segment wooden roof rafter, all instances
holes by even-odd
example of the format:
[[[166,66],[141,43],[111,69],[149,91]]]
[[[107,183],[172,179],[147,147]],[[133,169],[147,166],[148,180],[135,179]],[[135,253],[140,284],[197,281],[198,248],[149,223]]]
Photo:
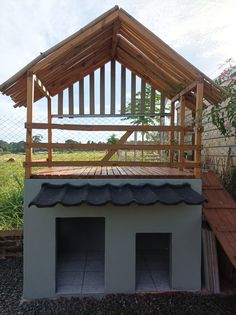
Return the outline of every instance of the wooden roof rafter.
[[[57,94],[75,82],[90,70],[95,68],[98,64],[102,66],[101,61],[105,63],[112,59],[116,59],[139,76],[143,78],[161,92],[171,99],[195,81],[204,80],[204,98],[212,104],[218,103],[225,99],[226,96],[223,89],[172,49],[159,38],[117,5],[77,32],[58,44],[41,54],[30,63],[0,86],[0,90],[5,94],[10,96],[16,104],[15,106],[21,106],[26,104],[26,72],[30,71],[38,76],[43,83],[45,88],[52,96]],[[45,95],[42,90],[35,91],[35,100],[39,99]],[[94,59],[91,63],[89,59]]]

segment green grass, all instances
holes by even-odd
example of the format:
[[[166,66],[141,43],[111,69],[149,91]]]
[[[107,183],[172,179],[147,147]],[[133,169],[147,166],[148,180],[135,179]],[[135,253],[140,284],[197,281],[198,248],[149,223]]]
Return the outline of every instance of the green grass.
[[[23,178],[24,170],[22,164],[24,159],[24,155],[14,154],[2,154],[0,157],[0,230],[7,229],[17,229],[22,227],[23,221]],[[16,162],[7,162],[9,158],[14,158]]]
[[[24,172],[23,163],[25,159],[25,154],[0,154],[0,230],[21,228],[23,224],[23,194]],[[105,151],[73,151],[75,152],[59,153],[53,153],[53,161],[84,161],[89,160],[91,161],[100,160],[105,156]],[[134,160],[134,152],[131,151],[125,154],[119,154],[119,159],[116,153],[112,158],[112,160]],[[33,154],[33,160],[39,160],[48,158],[46,154]],[[136,151],[136,160],[142,160],[141,151]],[[146,160],[150,154],[150,152],[145,153],[143,159]],[[13,158],[15,162],[8,162],[9,158]],[[39,169],[41,168],[33,168],[33,171]]]

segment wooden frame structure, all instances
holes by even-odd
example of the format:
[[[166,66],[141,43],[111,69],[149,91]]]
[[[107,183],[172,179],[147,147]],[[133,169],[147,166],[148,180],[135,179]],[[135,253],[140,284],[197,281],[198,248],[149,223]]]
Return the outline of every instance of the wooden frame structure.
[[[201,137],[202,127],[201,123],[204,100],[214,104],[221,102],[226,97],[223,90],[210,79],[173,50],[126,12],[116,6],[79,31],[39,56],[8,80],[0,86],[2,93],[10,96],[15,103],[15,107],[27,106],[25,178],[31,178],[32,167],[75,166],[91,165],[107,166],[126,165],[172,167],[177,167],[181,170],[188,168],[193,168],[195,177],[201,177]],[[76,117],[113,116],[146,115],[155,116],[155,93],[157,89],[161,94],[161,117],[165,117],[165,98],[171,101],[169,117],[170,124],[166,126],[137,125],[92,125],[54,124],[52,120],[56,117]],[[80,144],[52,143],[52,133],[54,129],[69,130],[100,131],[104,130],[125,132],[118,142],[114,145],[104,144]],[[53,161],[53,148],[102,149],[108,150],[107,155],[100,161]],[[120,149],[127,150],[169,150],[169,162],[111,161],[111,157]],[[170,144],[134,145],[125,143],[134,131],[150,131],[169,132]],[[33,123],[33,103],[45,96],[47,100],[48,114],[48,121],[44,124]],[[110,86],[110,111],[106,114],[105,97],[105,65],[110,62],[111,81]],[[118,113],[116,106],[116,60],[121,64],[121,105]],[[48,143],[32,143],[32,129],[48,129]],[[100,106],[99,113],[95,113],[95,77],[93,72],[100,68]],[[49,151],[47,161],[32,161],[32,148],[45,148]],[[127,113],[126,104],[126,68],[131,72],[131,110]],[[136,112],[135,104],[136,86],[136,75],[141,79],[141,105],[140,112]],[[89,100],[89,114],[85,114],[84,87],[84,78],[89,75]],[[185,108],[191,109],[195,124],[189,127],[185,127]],[[148,114],[145,105],[145,90],[146,84],[151,85],[151,91],[150,108]],[[63,89],[68,89],[69,114],[64,113]],[[58,110],[56,114],[52,112],[52,98],[58,94]],[[79,84],[79,105],[75,104],[74,97],[74,84]],[[177,101],[180,107],[180,125],[176,126],[175,111]],[[185,161],[185,154],[186,150],[192,150],[194,154],[194,161]],[[185,135],[191,133],[195,142],[190,145],[185,144]],[[178,151],[178,161],[174,160],[175,151]]]

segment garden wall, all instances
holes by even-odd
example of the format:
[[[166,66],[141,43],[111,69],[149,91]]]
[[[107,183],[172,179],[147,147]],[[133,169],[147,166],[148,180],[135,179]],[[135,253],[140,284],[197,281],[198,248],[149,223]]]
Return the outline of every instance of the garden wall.
[[[2,259],[10,257],[17,257],[22,256],[23,252],[23,231],[21,230],[10,230],[8,231],[0,230],[0,259]]]
[[[204,168],[211,169],[223,176],[225,176],[231,169],[236,167],[236,138],[234,137],[225,138],[211,121],[210,116],[211,106],[204,110],[203,117],[203,124],[204,130],[202,138],[203,149],[202,152],[202,160]],[[225,110],[226,102],[223,102],[221,111],[225,117]]]

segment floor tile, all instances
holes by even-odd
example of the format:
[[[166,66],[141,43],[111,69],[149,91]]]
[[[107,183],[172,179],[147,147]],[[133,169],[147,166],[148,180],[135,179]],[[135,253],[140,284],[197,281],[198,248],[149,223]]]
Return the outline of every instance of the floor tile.
[[[104,261],[104,252],[100,251],[94,251],[92,252],[87,252],[87,261],[94,260],[98,261],[99,260]]]
[[[103,261],[99,260],[98,261],[94,260],[90,260],[92,261],[87,261],[85,268],[86,271],[104,271],[104,265]]]
[[[81,294],[82,288],[81,286],[64,285],[63,286],[59,286],[57,289],[57,293],[62,294]]]
[[[83,271],[85,267],[85,261],[75,260],[74,261],[59,263],[58,265],[58,269],[59,273],[61,271]]]
[[[137,285],[136,290],[136,291],[141,292],[151,292],[156,291],[155,285],[153,283],[145,284],[140,283],[140,284]]]

